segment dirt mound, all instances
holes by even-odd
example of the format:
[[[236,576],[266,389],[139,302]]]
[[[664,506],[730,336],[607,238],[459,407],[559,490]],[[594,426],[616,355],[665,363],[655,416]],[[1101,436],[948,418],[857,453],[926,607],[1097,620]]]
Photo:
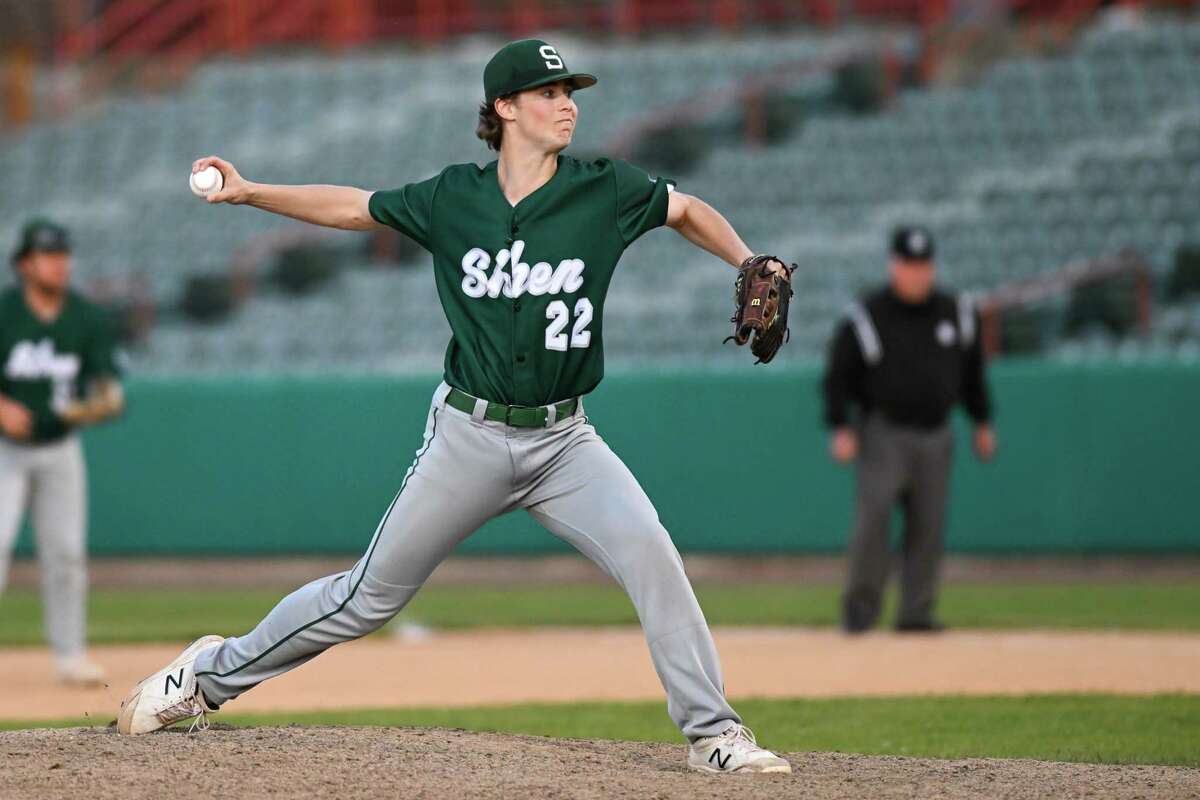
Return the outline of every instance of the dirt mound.
[[[718,776],[694,774],[684,768],[684,746],[610,741],[567,740],[434,729],[300,727],[239,728],[217,726],[204,734],[188,735],[180,730],[138,738],[120,737],[111,729],[36,730],[0,733],[0,796],[7,799],[42,798],[280,797],[401,798],[739,798],[1040,797],[1196,797],[1200,770],[1145,766],[1110,766],[976,759],[951,761],[824,754],[789,754],[795,772],[789,776]]]

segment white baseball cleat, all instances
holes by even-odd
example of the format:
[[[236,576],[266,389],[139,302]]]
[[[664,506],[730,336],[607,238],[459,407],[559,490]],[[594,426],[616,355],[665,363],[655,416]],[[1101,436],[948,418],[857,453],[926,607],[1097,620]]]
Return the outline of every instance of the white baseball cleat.
[[[68,686],[86,688],[98,687],[103,685],[105,674],[104,668],[82,655],[57,661],[56,669],[59,681]]]
[[[688,766],[691,770],[713,773],[791,773],[789,762],[773,753],[758,746],[752,731],[743,725],[733,724],[720,735],[698,739],[690,745],[688,756]]]
[[[122,702],[118,718],[118,729],[120,734],[135,735],[154,732],[177,722],[197,717],[192,729],[207,729],[206,714],[214,710],[207,706],[198,687],[194,671],[195,658],[203,651],[220,645],[225,641],[222,636],[208,635],[193,642],[168,666],[138,683]]]

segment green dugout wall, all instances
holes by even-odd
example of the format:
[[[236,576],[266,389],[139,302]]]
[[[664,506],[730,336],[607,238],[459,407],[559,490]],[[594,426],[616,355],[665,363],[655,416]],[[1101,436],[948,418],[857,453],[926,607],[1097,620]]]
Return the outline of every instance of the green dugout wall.
[[[215,554],[356,553],[364,548],[420,443],[429,399],[438,379],[430,378],[244,378],[131,382],[127,417],[86,435],[91,481],[91,551],[95,554]],[[1200,472],[1196,454],[1200,439],[1200,365],[1068,365],[1005,362],[990,371],[998,408],[999,456],[991,465],[979,465],[970,454],[965,423],[961,418],[948,541],[951,551],[978,553],[1043,552],[1200,552]],[[829,462],[819,415],[819,370],[747,367],[727,371],[611,374],[585,404],[594,425],[639,477],[681,550],[736,553],[841,551],[851,516],[852,473]],[[492,522],[461,546],[460,553],[532,554],[566,549],[521,512]],[[20,549],[30,550],[27,530]]]

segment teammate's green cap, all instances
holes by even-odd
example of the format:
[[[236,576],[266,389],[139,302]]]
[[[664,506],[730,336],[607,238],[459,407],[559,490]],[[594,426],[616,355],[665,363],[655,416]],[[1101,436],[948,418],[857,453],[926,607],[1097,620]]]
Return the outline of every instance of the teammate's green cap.
[[[17,246],[12,255],[13,264],[33,252],[62,253],[71,252],[70,238],[66,228],[45,218],[33,218],[27,222],[22,229]]]
[[[486,65],[483,78],[486,103],[491,104],[497,98],[558,81],[571,81],[576,89],[592,86],[598,81],[594,75],[569,71],[555,48],[544,41],[535,39],[513,41],[500,49]]]

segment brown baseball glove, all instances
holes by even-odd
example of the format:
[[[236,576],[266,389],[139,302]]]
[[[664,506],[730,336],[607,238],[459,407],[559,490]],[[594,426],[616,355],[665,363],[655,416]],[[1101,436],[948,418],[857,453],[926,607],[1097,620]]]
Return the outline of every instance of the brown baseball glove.
[[[740,347],[750,341],[751,352],[757,357],[756,363],[769,363],[790,336],[787,323],[789,303],[792,295],[791,274],[798,266],[784,267],[786,275],[773,272],[769,266],[772,261],[782,261],[770,255],[754,255],[741,264],[735,283],[735,312],[731,320],[734,326],[734,333],[724,341],[734,340]]]

